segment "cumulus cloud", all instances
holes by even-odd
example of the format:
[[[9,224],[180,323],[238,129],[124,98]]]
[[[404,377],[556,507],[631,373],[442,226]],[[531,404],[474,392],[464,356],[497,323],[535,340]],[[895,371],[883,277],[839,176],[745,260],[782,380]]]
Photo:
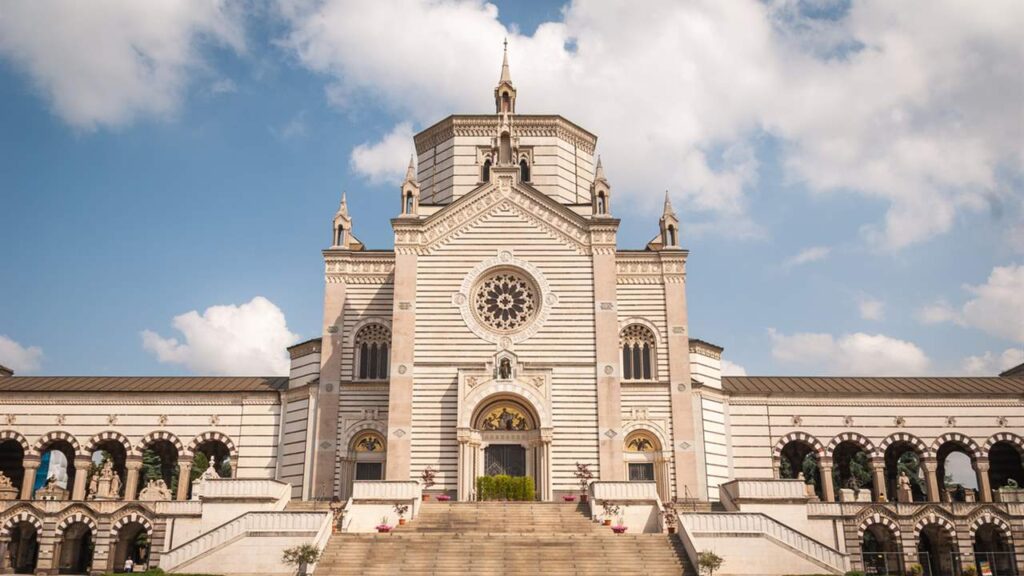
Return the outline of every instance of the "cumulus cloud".
[[[141,333],[143,348],[155,354],[159,362],[184,365],[194,373],[220,375],[286,375],[290,367],[286,348],[298,341],[298,336],[289,331],[283,312],[272,302],[262,297],[255,297],[249,302],[239,305],[222,305],[209,307],[201,315],[195,310],[174,317],[172,326],[184,336],[184,343],[173,337],[167,338],[147,329]]]
[[[830,247],[818,246],[803,249],[797,254],[786,260],[784,264],[787,267],[793,267],[826,259],[829,255],[831,251]]]
[[[408,160],[415,151],[413,145],[413,130],[410,123],[400,123],[379,141],[373,144],[365,143],[356,147],[353,151],[351,158],[351,166],[355,172],[364,176],[374,183],[401,183],[408,167]]]
[[[721,372],[722,376],[747,376],[747,370],[742,366],[726,360],[722,360]]]
[[[927,372],[930,362],[926,354],[914,343],[879,334],[853,333],[836,337],[827,333],[798,333],[787,335],[769,329],[773,358],[783,364],[801,367],[815,372],[859,376],[898,376],[921,375]]]
[[[961,367],[966,374],[974,376],[994,376],[1008,369],[1024,363],[1024,349],[1016,348],[1009,348],[998,354],[987,351],[980,355],[966,357],[962,362]]]
[[[880,321],[884,319],[885,311],[884,312],[885,304],[882,300],[866,296],[864,296],[858,299],[858,305],[859,313],[862,319],[876,321]]]
[[[39,370],[43,357],[43,352],[41,348],[37,346],[24,346],[6,335],[0,335],[0,364],[12,370],[17,374],[22,373],[30,373]]]
[[[192,73],[202,69],[204,64],[200,48],[203,41],[241,51],[245,49],[241,14],[234,2],[227,0],[149,0],[145,2],[52,0],[36,0],[29,2],[9,2],[0,7],[0,55],[12,61],[32,79],[37,88],[50,102],[55,113],[70,125],[82,129],[122,125],[140,116],[168,117],[177,112]]]
[[[921,308],[918,313],[918,319],[927,324],[935,324],[948,322],[979,329],[996,336],[1024,344],[1024,265],[1009,265],[993,268],[985,284],[974,286],[965,286],[965,290],[975,296],[958,309],[943,300],[938,300]]]
[[[987,2],[967,10],[960,2],[920,0],[909,3],[868,0],[821,10],[794,0],[714,2],[646,2],[642,11],[629,4],[578,0],[566,6],[559,20],[541,23],[530,37],[504,27],[494,5],[477,0],[450,2],[323,1],[277,0],[289,29],[282,43],[302,65],[328,78],[330,100],[342,107],[376,106],[423,126],[454,112],[489,112],[501,54],[500,38],[509,36],[513,79],[519,90],[520,112],[563,113],[600,136],[605,168],[619,196],[656,211],[661,190],[669,187],[687,210],[725,221],[748,222],[749,192],[759,181],[758,139],[767,134],[781,141],[782,161],[789,177],[819,192],[853,192],[883,201],[888,207],[885,219],[865,226],[866,237],[884,247],[899,248],[948,231],[959,213],[981,211],[993,199],[1020,203],[998,174],[1019,174],[1024,163],[1020,106],[1024,84],[1017,65],[1024,57],[1019,37],[1024,15],[1013,0]],[[395,172],[405,166],[402,157],[391,158]]]

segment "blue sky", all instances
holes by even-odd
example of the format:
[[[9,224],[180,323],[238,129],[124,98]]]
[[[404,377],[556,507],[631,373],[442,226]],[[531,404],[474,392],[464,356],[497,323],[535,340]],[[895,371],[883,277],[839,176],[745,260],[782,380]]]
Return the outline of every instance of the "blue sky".
[[[640,248],[656,233],[661,197],[667,188],[684,223],[683,240],[691,252],[688,281],[691,335],[723,345],[733,370],[754,374],[993,374],[1024,359],[1024,83],[1018,31],[1024,20],[1020,4],[992,2],[984,12],[946,3],[923,14],[912,5],[880,2],[652,3],[644,13],[613,3],[437,3],[279,2],[263,5],[195,0],[147,5],[102,4],[85,19],[74,3],[40,2],[0,7],[0,263],[0,362],[24,374],[163,374],[272,372],[282,367],[284,345],[319,334],[322,297],[321,249],[330,241],[330,222],[342,190],[347,191],[356,235],[370,247],[389,248],[397,185],[412,150],[408,135],[451,113],[488,111],[499,68],[502,38],[508,35],[520,113],[559,113],[595,132],[614,194],[612,210],[622,220],[619,247]]]

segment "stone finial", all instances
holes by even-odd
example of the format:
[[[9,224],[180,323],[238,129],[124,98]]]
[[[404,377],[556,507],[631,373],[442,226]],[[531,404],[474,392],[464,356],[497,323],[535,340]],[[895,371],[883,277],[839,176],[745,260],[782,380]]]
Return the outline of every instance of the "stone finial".
[[[506,37],[503,42],[504,49],[503,52],[503,60],[499,83],[512,83],[508,61],[508,42]]]
[[[343,191],[338,210],[337,214],[348,218],[349,214],[347,204],[347,197],[346,192]]]
[[[675,213],[671,203],[670,195],[668,190],[665,191],[664,201],[663,216],[668,216],[670,215],[675,216]]]
[[[410,159],[405,178],[403,182],[416,182],[415,155],[410,155]]]

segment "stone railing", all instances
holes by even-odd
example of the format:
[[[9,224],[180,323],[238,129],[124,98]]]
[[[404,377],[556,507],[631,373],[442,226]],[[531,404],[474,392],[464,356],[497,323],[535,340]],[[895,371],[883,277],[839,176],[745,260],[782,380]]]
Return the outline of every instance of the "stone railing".
[[[145,503],[153,507],[159,514],[179,516],[200,516],[202,513],[202,503],[199,501],[157,501]]]
[[[415,481],[354,481],[352,489],[352,500],[380,500],[384,501],[420,499],[422,492],[421,485]]]
[[[276,501],[286,498],[290,498],[291,490],[290,484],[270,479],[212,479],[194,482],[193,499],[210,500],[218,499],[227,500],[253,500]]]
[[[659,500],[655,482],[597,481],[593,481],[590,485],[590,496],[599,501],[605,500],[618,502],[635,501],[651,502]]]
[[[724,502],[731,502],[739,505],[746,501],[776,501],[781,503],[799,501],[803,502],[808,499],[804,483],[799,480],[791,479],[735,479],[719,485],[720,499]]]
[[[162,570],[169,571],[179,568],[222,545],[253,532],[272,532],[276,535],[303,534],[318,535],[326,528],[329,535],[332,514],[326,510],[322,512],[251,512],[244,514],[162,554],[159,563]]]
[[[703,535],[735,535],[749,534],[764,535],[838,573],[844,573],[848,564],[848,556],[764,514],[754,513],[730,512],[732,513],[687,513],[679,516],[689,537],[698,539]]]

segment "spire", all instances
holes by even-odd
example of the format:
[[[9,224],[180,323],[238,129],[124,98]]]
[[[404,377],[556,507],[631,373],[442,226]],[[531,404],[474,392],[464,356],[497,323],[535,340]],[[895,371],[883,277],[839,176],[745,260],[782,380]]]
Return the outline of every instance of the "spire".
[[[602,162],[600,156],[598,156],[597,162],[595,170],[595,181],[607,180],[604,173]]]
[[[416,173],[414,159],[414,155],[410,155],[410,159],[405,178],[404,182],[416,182]]]
[[[668,190],[665,190],[665,197],[663,215],[675,215],[671,202]]]
[[[508,52],[507,48],[508,44],[507,38],[503,41],[504,47],[503,61],[500,78],[499,80],[499,84],[504,83],[512,83],[508,61]]]
[[[338,211],[338,214],[344,217],[349,217],[346,193],[343,191]]]

